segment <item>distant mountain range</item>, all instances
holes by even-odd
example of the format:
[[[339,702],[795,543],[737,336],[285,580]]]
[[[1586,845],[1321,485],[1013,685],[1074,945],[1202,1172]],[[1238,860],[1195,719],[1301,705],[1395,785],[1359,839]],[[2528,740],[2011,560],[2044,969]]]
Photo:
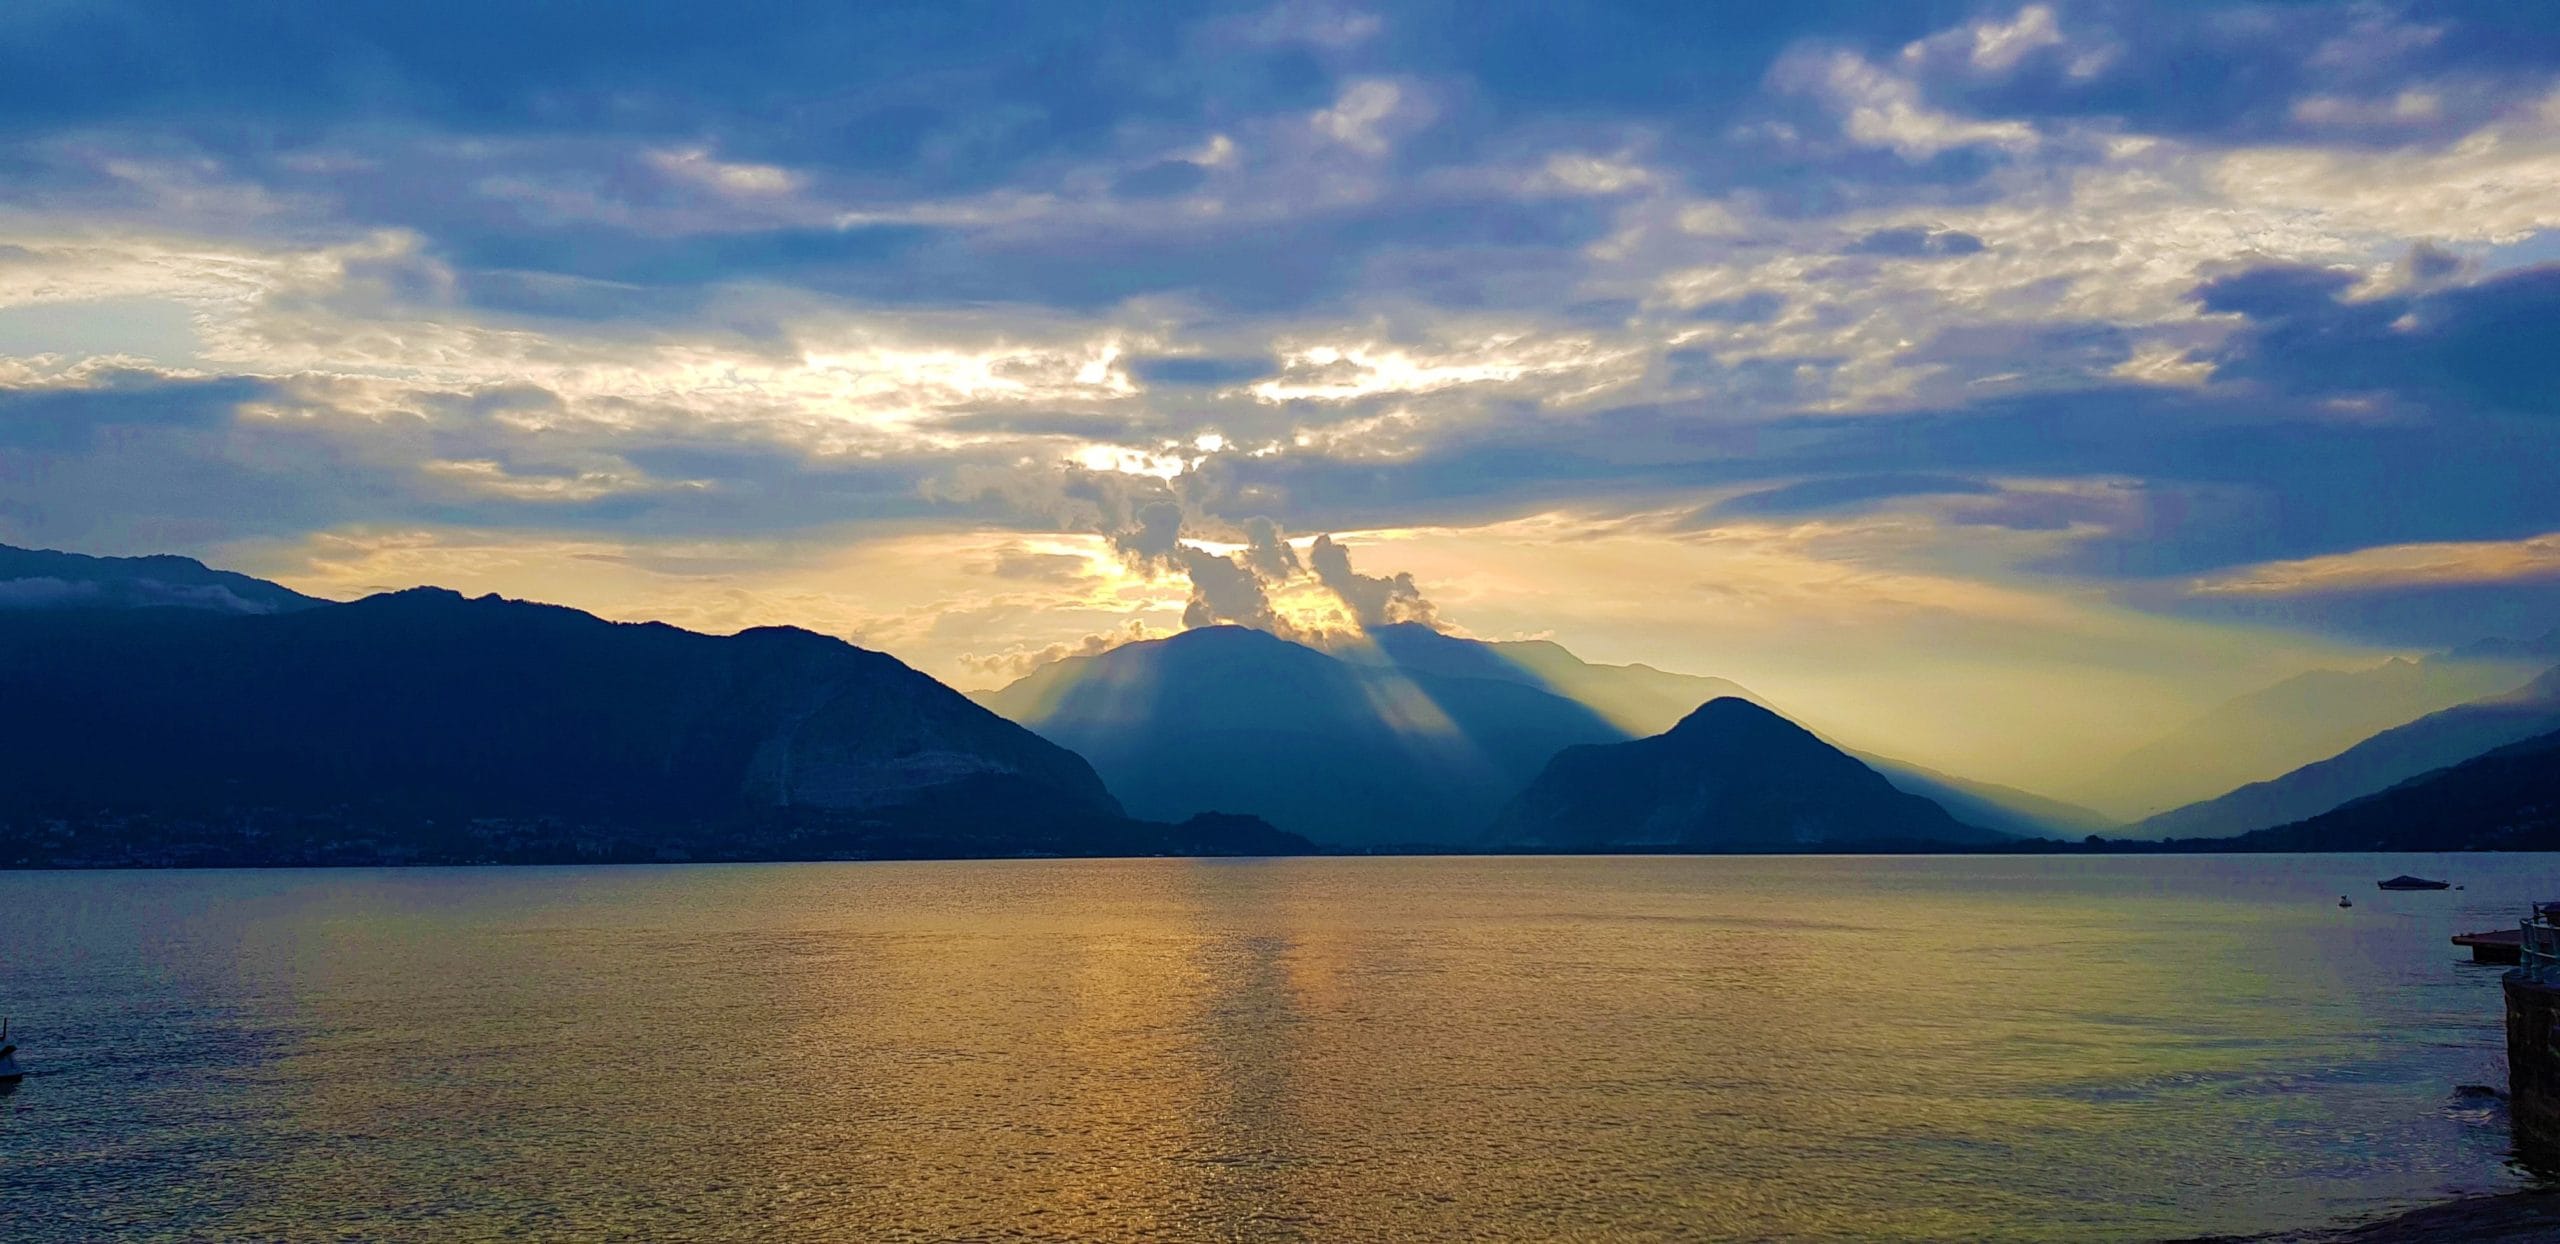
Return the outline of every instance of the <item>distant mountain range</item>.
[[[2374,735],[2329,758],[2219,796],[2146,819],[2126,831],[2136,836],[2159,838],[2221,837],[2306,820],[2351,801],[2527,738],[2560,729],[2560,667],[2555,667],[2522,688],[2430,714]]]
[[[621,847],[691,858],[828,854],[990,854],[1306,848],[1248,819],[1201,822],[1186,829],[1131,821],[1085,761],[887,656],[804,631],[771,627],[718,638],[658,624],[618,625],[569,609],[422,588],[335,605],[258,592],[251,584],[221,583],[229,597],[278,609],[49,604],[0,612],[0,813],[23,824],[109,822],[153,833],[220,834],[321,812],[416,848],[428,829],[485,820],[626,834]],[[435,849],[469,853],[444,833]]]
[[[2476,646],[2419,660],[2395,659],[2365,670],[2313,670],[2234,699],[2106,766],[2070,793],[2089,804],[2134,820],[2221,795],[2335,755],[2369,737],[2432,713],[2513,689],[2560,655],[2533,660],[2532,643]]]
[[[2233,849],[2283,851],[2437,851],[2449,849],[2532,851],[2560,851],[2560,730],[2511,744],[2358,799],[2302,821],[2248,833],[2228,842]]]
[[[1087,757],[1136,816],[1156,816],[1176,807],[1250,811],[1284,829],[1328,844],[1357,847],[1478,844],[1496,812],[1548,759],[1567,745],[1622,739],[1624,734],[1589,708],[1522,682],[1378,662],[1347,661],[1257,630],[1229,626],[1198,629],[1049,665],[1009,687],[979,697],[988,707]]]
[[[270,614],[296,611],[329,603],[247,575],[212,569],[193,559],[174,555],[114,558],[0,545],[0,611],[95,607],[168,607],[237,614]]]
[[[1504,812],[1492,836],[1499,843],[1558,850],[1769,851],[1991,844],[2006,836],[1960,823],[1933,801],[1898,790],[1880,774],[1783,717],[1737,696],[1709,701],[1661,735],[1618,743],[1569,747],[1558,754]]]
[[[1401,668],[1521,682],[1583,704],[1633,738],[1663,733],[1708,701],[1731,695],[1785,715],[1783,708],[1728,679],[1662,671],[1646,665],[1610,665],[1587,662],[1552,641],[1480,641],[1452,636],[1409,622],[1372,630],[1369,645],[1348,644],[1334,651],[1348,660],[1381,660]],[[1898,789],[1936,801],[1965,823],[2023,836],[2076,835],[2115,829],[2120,822],[2080,807],[2010,787],[1959,778],[1901,760],[1847,747],[1814,724],[1806,727],[1884,775]]]
[[[336,604],[180,557],[96,558],[0,546],[0,863],[310,863],[1294,852],[1313,849],[1742,850],[1962,848],[2049,850],[2116,827],[2084,808],[1843,748],[1728,680],[1584,661],[1550,641],[1481,642],[1406,623],[1313,647],[1237,627],[1210,627],[1055,663],[975,702],[887,656],[789,627],[714,638],[659,624],[615,624],[569,609],[422,588]],[[2327,758],[2126,828],[2172,849],[2358,849],[2380,840],[2445,850],[2539,841],[2548,736],[2560,734],[2560,667],[2529,684],[2382,730]],[[2475,674],[2552,645],[2551,638],[2329,678],[2305,678],[2244,698],[2154,755],[2161,764],[2253,719],[2273,723],[2441,696]]]
[[[1662,733],[1712,699],[1758,699],[1727,680],[1584,662],[1552,642],[1492,643],[1447,635],[1417,624],[1396,624],[1321,650],[1241,628],[1210,628],[1055,663],[979,701],[1091,759],[1106,782],[1140,816],[1173,806],[1247,808],[1302,836],[1340,845],[1508,845],[1488,832],[1494,818],[1561,748]],[[2075,836],[2114,824],[2083,810],[1989,784],[1969,783],[1878,757],[1860,756],[1901,790],[1959,808],[1968,825],[2014,834]]]

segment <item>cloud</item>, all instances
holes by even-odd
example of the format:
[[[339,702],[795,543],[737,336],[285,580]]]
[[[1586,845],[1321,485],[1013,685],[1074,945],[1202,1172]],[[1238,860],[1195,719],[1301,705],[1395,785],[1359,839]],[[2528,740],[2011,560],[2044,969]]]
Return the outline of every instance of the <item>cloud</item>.
[[[34,576],[0,580],[0,610],[28,610],[54,608],[91,602],[101,598],[100,586],[93,582],[72,582],[53,577]]]
[[[975,675],[1008,684],[1044,666],[1075,657],[1095,656],[1127,644],[1160,638],[1160,634],[1143,619],[1132,619],[1119,627],[1086,635],[1078,640],[1057,642],[1035,648],[1019,644],[989,653],[963,652],[956,658],[959,667]]]
[[[1380,578],[1353,571],[1348,550],[1327,535],[1318,537],[1309,550],[1308,566],[1320,582],[1341,600],[1364,629],[1400,623],[1418,623],[1438,629],[1440,624],[1435,607],[1421,595],[1410,572]]]
[[[1952,230],[1931,230],[1924,227],[1898,227],[1872,231],[1845,249],[1845,254],[1905,257],[1961,256],[1980,253],[1987,245],[1973,234]]]
[[[1268,518],[1256,516],[1242,523],[1247,543],[1241,559],[1260,579],[1269,582],[1285,582],[1298,574],[1303,568],[1300,558],[1293,547],[1285,541],[1277,524]]]
[[[1123,364],[1133,378],[1144,384],[1193,387],[1220,387],[1240,384],[1270,374],[1278,369],[1278,361],[1267,356],[1226,357],[1204,356],[1175,356],[1127,359]]]
[[[2554,359],[2560,359],[2560,263],[2498,274],[2471,284],[2359,300],[2346,297],[2356,278],[2351,272],[2295,266],[2269,266],[2210,281],[2196,292],[2205,309],[2244,316],[2249,325],[2207,354],[2221,380],[2254,382],[2291,393],[2343,397],[2369,395],[2412,402],[2449,416],[2491,410],[2546,415],[2560,413],[2560,386],[2554,386]]]
[[[1382,156],[1389,150],[1391,129],[1398,121],[1408,125],[1417,120],[1403,88],[1391,81],[1372,79],[1349,83],[1332,105],[1314,115],[1310,123],[1319,134],[1365,155]]]
[[[599,40],[577,6],[533,12],[463,0],[427,24],[388,8],[254,30],[208,13],[112,0],[14,13],[0,48],[0,539],[113,551],[259,549],[341,588],[436,576],[702,622],[819,620],[953,672],[958,653],[1035,652],[1183,614],[1335,627],[1422,608],[1476,626],[1515,599],[1587,619],[1647,608],[1689,615],[1799,595],[1719,561],[1663,596],[1654,542],[1805,540],[1784,579],[1844,599],[2114,602],[2184,624],[2259,600],[2252,636],[2366,635],[2329,593],[2189,595],[2181,585],[2381,547],[2516,543],[2555,530],[2550,260],[2560,229],[2560,142],[2549,52],[2560,17],[2515,4],[2191,5],[1769,6],[1683,22],[1635,6],[1508,12],[1334,2],[1172,6],[1109,22],[1030,4],[918,15],[865,8],[660,15]],[[1415,549],[1558,514],[1597,530],[1499,587]],[[2447,637],[2542,599],[2505,579],[2399,617],[2390,634]],[[1667,625],[1625,659],[1723,661]],[[1350,571],[1344,541],[1397,563],[1384,579]],[[1642,514],[1685,516],[1641,539],[1612,524]]]
[[[1176,557],[1192,588],[1183,616],[1184,627],[1193,629],[1222,624],[1235,624],[1288,637],[1296,634],[1296,627],[1275,612],[1259,575],[1237,559],[1186,545],[1178,548]]]
[[[2346,553],[2242,567],[2193,580],[2186,590],[2199,596],[2278,596],[2523,582],[2560,578],[2560,531],[2521,540],[2423,543],[2380,546]]]
[[[1713,512],[1719,515],[1778,515],[1852,507],[1866,503],[1930,495],[1960,495],[1997,496],[2001,488],[1984,480],[1944,475],[1906,474],[1880,474],[1803,481],[1736,496],[1717,504]]]
[[[1907,161],[1923,161],[1960,148],[1987,147],[2015,153],[2030,151],[2039,143],[2036,130],[2027,123],[2014,120],[1973,120],[1928,106],[1918,84],[1874,64],[1853,52],[1842,50],[1825,53],[1807,52],[1779,65],[1773,79],[1787,89],[1819,98],[1837,114],[1843,135],[1858,145],[1889,150]]]

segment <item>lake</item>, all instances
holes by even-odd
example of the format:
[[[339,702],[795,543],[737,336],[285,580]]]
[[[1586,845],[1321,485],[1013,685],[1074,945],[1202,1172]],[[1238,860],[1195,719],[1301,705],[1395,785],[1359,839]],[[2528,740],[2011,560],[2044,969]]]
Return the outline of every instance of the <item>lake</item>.
[[[0,1010],[14,1016],[28,1080],[0,1102],[0,1236],[11,1240],[180,1239],[1566,1238],[2104,1240],[2305,1227],[2468,1192],[2519,1188],[2500,1112],[2456,1098],[2458,1084],[2505,1084],[2498,971],[2467,964],[2449,934],[2513,924],[2531,897],[2560,897],[2560,856],[2447,857],[1475,858],[1033,861],[611,868],[0,874]],[[2379,894],[2372,882],[2402,871],[2457,879],[2465,892]]]

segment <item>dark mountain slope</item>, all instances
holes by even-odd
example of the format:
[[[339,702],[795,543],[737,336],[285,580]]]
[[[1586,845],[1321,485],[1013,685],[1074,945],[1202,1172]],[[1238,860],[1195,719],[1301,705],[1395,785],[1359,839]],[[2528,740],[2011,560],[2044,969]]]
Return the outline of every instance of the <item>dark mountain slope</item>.
[[[1799,850],[1851,846],[1987,843],[2002,836],[1960,823],[1926,799],[1897,790],[1884,777],[1790,721],[1738,697],[1710,701],[1662,735],[1620,743],[1574,747],[1559,754],[1505,812],[1494,833],[1497,842],[1550,849],[1722,851]]]
[[[2547,851],[2560,849],[2560,731],[2503,747],[2294,824],[2252,832],[2230,841],[2231,849],[2279,851],[2439,851],[2472,850]]]
[[[2130,832],[2145,837],[2219,837],[2298,822],[2419,775],[2455,764],[2513,742],[2560,729],[2560,668],[2555,668],[2516,691],[2438,712],[2372,737],[2332,757],[2265,782],[2251,784],[2217,798],[2170,811],[2138,823]]]
[[[2364,670],[2313,670],[2232,700],[2106,766],[2075,793],[2104,808],[2138,818],[2228,793],[2252,782],[2269,780],[2336,754],[2372,736],[2436,712],[2513,689],[2548,664],[2439,655],[2420,661],[2397,659]]]
[[[339,863],[327,841],[365,832],[416,858],[512,858],[504,848],[449,842],[453,824],[535,819],[552,828],[533,857],[556,857],[561,835],[608,838],[610,858],[650,849],[684,858],[808,858],[839,854],[1057,854],[1303,850],[1305,844],[1238,817],[1172,826],[1129,821],[1085,761],[889,657],[804,631],[767,628],[719,638],[656,624],[616,625],[573,610],[421,589],[265,617],[174,609],[62,609],[0,612],[0,818],[26,824],[98,826],[160,837],[216,826],[230,845],[179,860],[262,863],[251,822],[285,824],[303,843],[285,858]],[[67,845],[94,854],[113,845],[91,837]]]

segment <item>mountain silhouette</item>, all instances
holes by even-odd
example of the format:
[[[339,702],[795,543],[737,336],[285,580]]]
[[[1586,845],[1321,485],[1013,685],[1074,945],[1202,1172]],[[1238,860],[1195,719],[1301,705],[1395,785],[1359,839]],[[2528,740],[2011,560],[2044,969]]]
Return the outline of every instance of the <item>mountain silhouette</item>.
[[[1571,747],[1558,754],[1503,814],[1493,833],[1496,842],[1557,850],[1757,851],[1992,843],[2004,836],[1961,823],[1929,800],[1899,790],[1874,770],[1774,712],[1737,696],[1707,702],[1664,734],[1620,743]]]
[[[2519,659],[2529,646],[2482,646],[2419,660],[2395,659],[2361,671],[2314,670],[2235,698],[2105,766],[2082,783],[2073,793],[2096,805],[2136,819],[2228,793],[2250,783],[2268,780],[2337,754],[2363,740],[2426,715],[2515,688],[2551,659],[2525,664]]]
[[[687,854],[723,854],[716,827],[746,818],[790,851],[818,850],[803,838],[824,831],[843,843],[889,834],[901,853],[1149,850],[1173,836],[1134,828],[1083,759],[992,713],[894,658],[794,628],[761,628],[721,638],[656,624],[614,624],[568,608],[418,589],[270,614],[163,608],[58,608],[0,611],[0,811],[26,816],[206,817],[255,808],[399,819],[547,816],[617,826],[652,825],[683,838]],[[1189,841],[1231,831],[1264,832],[1234,820],[1195,824]]]
[[[1580,703],[1513,679],[1475,676],[1463,665],[1404,668],[1390,662],[1345,660],[1258,630],[1221,625],[1047,666],[980,701],[1086,757],[1134,815],[1154,817],[1207,806],[1259,815],[1282,829],[1322,842],[1359,846],[1476,843],[1495,813],[1559,748],[1622,738],[1624,733]]]
[[[172,555],[104,557],[0,545],[0,611],[66,608],[178,608],[237,614],[268,614],[290,612],[329,603],[250,576],[209,568],[194,559]]]
[[[2241,835],[2229,844],[2238,850],[2364,852],[2503,850],[2508,851],[2548,851],[2560,849],[2560,730],[2508,745],[2402,783],[2302,821]]]
[[[1781,707],[1728,679],[1663,671],[1644,664],[1612,665],[1587,662],[1553,641],[1484,641],[1447,635],[1424,625],[1405,623],[1370,629],[1366,643],[1354,641],[1332,649],[1347,660],[1388,663],[1402,670],[1520,682],[1589,706],[1631,738],[1663,733],[1703,704],[1729,695],[1785,715]],[[2117,829],[2121,822],[2081,807],[2015,788],[1965,779],[1869,751],[1844,748],[1901,790],[1931,800],[1968,824],[2026,837],[2057,835],[2071,837]],[[1831,732],[1808,726],[1828,742],[1841,746]]]
[[[2228,836],[2301,821],[2434,770],[2451,766],[2505,745],[2560,728],[2560,667],[2555,667],[2517,690],[2440,711],[2375,735],[2334,756],[2267,781],[2247,785],[2222,796],[2148,818],[2127,831],[2135,836],[2192,838]]]

